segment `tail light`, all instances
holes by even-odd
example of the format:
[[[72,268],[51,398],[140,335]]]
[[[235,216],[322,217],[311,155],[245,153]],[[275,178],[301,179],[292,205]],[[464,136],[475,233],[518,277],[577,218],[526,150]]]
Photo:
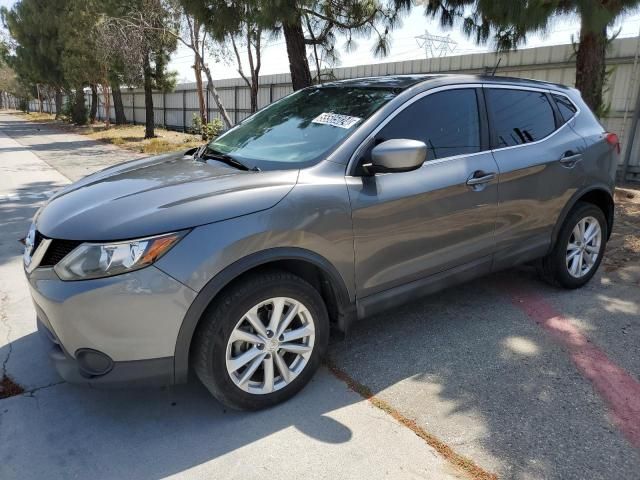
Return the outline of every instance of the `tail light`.
[[[620,143],[619,138],[616,133],[606,133],[606,136],[605,136],[607,143],[616,149],[617,154],[621,154],[621,147]]]

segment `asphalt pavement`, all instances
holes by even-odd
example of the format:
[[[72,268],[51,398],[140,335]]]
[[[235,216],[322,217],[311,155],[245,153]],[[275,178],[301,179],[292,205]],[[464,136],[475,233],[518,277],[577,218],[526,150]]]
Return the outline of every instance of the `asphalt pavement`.
[[[529,267],[507,271],[452,289],[361,322],[343,339],[332,339],[329,352],[335,375],[324,367],[307,388],[288,403],[260,413],[227,412],[196,382],[167,389],[111,391],[77,387],[62,383],[48,363],[35,332],[35,317],[22,271],[20,243],[36,207],[55,189],[96,169],[131,158],[133,154],[52,128],[0,113],[0,359],[9,375],[27,391],[23,394],[0,400],[0,478],[189,478],[463,478],[489,476],[518,479],[639,479],[640,472],[640,264],[597,275],[587,287],[574,291],[559,290],[541,283]],[[465,460],[478,468],[460,469]]]

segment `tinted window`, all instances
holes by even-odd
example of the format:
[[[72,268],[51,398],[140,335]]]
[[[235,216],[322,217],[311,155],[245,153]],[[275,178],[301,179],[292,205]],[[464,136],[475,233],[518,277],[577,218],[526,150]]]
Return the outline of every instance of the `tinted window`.
[[[574,116],[577,111],[577,109],[573,103],[569,99],[563,95],[552,94],[552,98],[553,97],[559,110],[564,122],[566,122]]]
[[[428,148],[428,160],[476,152],[480,151],[480,129],[476,94],[474,89],[459,89],[439,92],[427,96],[415,102],[403,110],[386,125],[376,136],[376,144],[387,140],[400,138],[418,140],[424,142]]]
[[[212,141],[209,145],[211,149],[228,155],[250,165],[265,169],[298,168],[316,162],[360,125],[379,108],[397,95],[397,91],[390,88],[360,87],[312,87],[299,91],[276,102],[261,110],[234,128]]]
[[[491,114],[492,125],[496,138],[496,148],[523,144],[541,140],[555,130],[555,121],[552,107],[545,93],[522,90],[496,89],[486,89],[487,106]]]

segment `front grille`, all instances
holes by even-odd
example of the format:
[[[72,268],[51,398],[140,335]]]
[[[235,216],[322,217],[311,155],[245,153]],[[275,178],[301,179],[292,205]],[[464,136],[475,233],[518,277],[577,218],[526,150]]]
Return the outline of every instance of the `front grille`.
[[[37,249],[41,242],[43,238],[43,236],[39,233],[41,232],[36,231],[34,237],[34,239],[32,249],[31,251],[33,252]]]
[[[51,243],[48,248],[39,266],[42,267],[50,267],[54,266],[73,250],[83,242],[81,241],[51,239]]]

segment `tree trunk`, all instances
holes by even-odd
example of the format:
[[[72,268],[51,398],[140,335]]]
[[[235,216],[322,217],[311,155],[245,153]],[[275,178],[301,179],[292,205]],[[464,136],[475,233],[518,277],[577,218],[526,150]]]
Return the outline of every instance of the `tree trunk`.
[[[581,28],[580,37],[576,59],[576,88],[580,91],[585,102],[597,115],[601,114],[604,108],[603,101],[603,89],[604,85],[606,68],[605,59],[607,40],[606,27],[599,31],[590,31],[583,20]]]
[[[62,91],[60,87],[56,87],[55,96],[55,104],[56,110],[55,119],[59,119],[62,113],[63,105],[63,98]]]
[[[98,94],[97,87],[94,83],[90,85],[91,91],[91,102],[89,116],[89,120],[90,124],[94,124],[96,120],[98,104]]]
[[[112,85],[112,89],[113,103],[115,114],[115,121],[116,125],[122,125],[126,124],[126,118],[122,99],[122,95],[119,82],[114,81]]]
[[[75,96],[75,100],[72,111],[72,122],[78,125],[82,125],[86,124],[87,120],[87,114],[85,100],[85,96],[84,91],[82,86],[76,87]]]
[[[204,71],[208,81],[207,88],[211,94],[216,104],[222,118],[227,128],[231,128],[233,125],[227,112],[225,108],[214,84],[212,78],[210,70],[207,65],[203,65],[203,71]]]
[[[254,81],[251,86],[250,93],[250,99],[251,113],[255,113],[257,111],[258,107],[258,85]]]
[[[153,80],[152,75],[153,75],[148,52],[144,57],[143,63],[144,81],[145,111],[145,139],[155,137],[155,124],[154,117],[153,94]]]
[[[36,84],[37,98],[39,105],[39,113],[43,113],[43,102],[41,97],[40,88],[39,84]]]
[[[197,96],[198,94],[199,113],[202,127],[207,124],[208,111],[207,113],[206,109],[206,105],[203,88],[202,77],[202,69],[200,61],[199,56],[196,56],[195,60],[194,69],[196,82]],[[202,139],[206,141],[206,134],[204,129],[202,129]]]
[[[286,44],[289,61],[293,90],[298,90],[312,85],[312,79],[306,53],[306,48],[300,17],[292,24],[287,23],[283,24],[283,28]]]
[[[104,120],[106,128],[109,129],[111,124],[110,114],[111,112],[111,97],[109,84],[105,81],[102,85],[102,89],[104,101],[104,114],[105,118]]]

